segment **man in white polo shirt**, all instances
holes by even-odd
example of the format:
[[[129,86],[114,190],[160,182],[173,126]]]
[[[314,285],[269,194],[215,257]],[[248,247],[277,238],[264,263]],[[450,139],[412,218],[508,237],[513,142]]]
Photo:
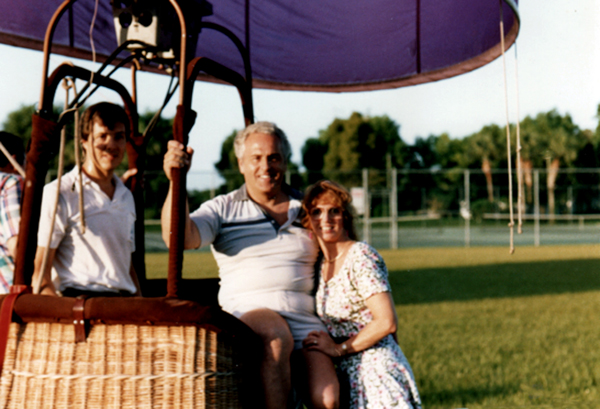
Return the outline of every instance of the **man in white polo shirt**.
[[[139,286],[131,261],[131,254],[134,250],[134,224],[136,217],[133,195],[113,172],[124,158],[129,120],[123,108],[103,101],[88,108],[82,116],[82,145],[85,156],[81,170],[76,167],[62,177],[55,221],[52,229],[52,216],[58,187],[57,179],[44,187],[33,282],[38,278],[50,234],[49,253],[41,293],[57,296],[56,289],[64,296],[122,296],[140,294]],[[83,190],[83,212],[79,203],[80,185]]]
[[[235,191],[206,202],[192,214],[187,213],[184,245],[187,250],[211,244],[213,253],[219,267],[220,284],[219,301],[221,307],[251,327],[263,340],[263,360],[261,371],[266,408],[285,408],[291,388],[290,358],[293,350],[301,350],[303,340],[312,329],[326,330],[314,312],[314,300],[311,294],[314,283],[314,266],[318,253],[316,242],[300,223],[298,216],[301,208],[300,195],[283,183],[291,148],[285,134],[271,122],[259,122],[238,133],[234,141],[234,147],[240,171],[244,175],[245,185]],[[308,376],[308,385],[312,407],[338,407],[339,387],[332,360],[324,354],[303,350]],[[169,141],[163,169],[171,181],[171,168],[189,168],[193,150],[175,141]],[[169,246],[172,183],[162,211],[162,237]]]

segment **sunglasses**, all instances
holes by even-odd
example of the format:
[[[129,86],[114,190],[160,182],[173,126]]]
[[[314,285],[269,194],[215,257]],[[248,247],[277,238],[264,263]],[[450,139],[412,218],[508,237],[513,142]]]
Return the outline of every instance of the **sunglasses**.
[[[334,207],[325,211],[319,208],[314,208],[310,210],[309,214],[311,218],[316,219],[320,219],[322,215],[326,213],[330,218],[337,218],[342,217],[343,213],[341,208],[339,207]]]

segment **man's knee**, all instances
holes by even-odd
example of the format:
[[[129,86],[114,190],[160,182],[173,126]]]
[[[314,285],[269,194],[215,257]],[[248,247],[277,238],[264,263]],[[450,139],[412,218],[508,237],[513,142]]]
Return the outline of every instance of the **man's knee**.
[[[288,356],[293,351],[294,341],[290,329],[284,318],[274,311],[266,309],[260,309],[258,310],[253,310],[243,315],[240,319],[247,325],[261,338],[266,349],[275,349]]]
[[[339,400],[339,395],[335,392],[333,388],[328,388],[321,393],[317,395],[313,394],[311,397],[313,404],[313,408],[318,409],[337,409],[340,407]]]

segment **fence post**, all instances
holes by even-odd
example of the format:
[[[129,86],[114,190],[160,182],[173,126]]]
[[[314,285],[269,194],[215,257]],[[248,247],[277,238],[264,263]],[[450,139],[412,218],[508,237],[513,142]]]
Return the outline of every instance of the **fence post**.
[[[540,208],[539,185],[539,169],[534,169],[534,230],[534,246],[539,247],[540,245]]]
[[[391,180],[390,207],[390,245],[392,249],[398,249],[398,215],[397,192],[397,169],[392,167],[391,172]]]
[[[368,173],[368,169],[364,168],[362,171],[362,181],[364,193],[364,203],[363,226],[363,239],[366,243],[371,244],[370,235],[370,197],[369,192]]]
[[[216,189],[215,176],[214,172],[211,172],[210,177],[210,199],[214,199],[214,198],[216,195]]]
[[[290,170],[286,170],[285,175],[285,182],[287,185],[291,185],[291,174]]]
[[[465,169],[464,174],[464,196],[465,218],[464,216],[465,222],[465,247],[470,247],[470,214],[471,216],[470,207],[470,171]]]
[[[568,197],[567,206],[569,210],[569,214],[572,216],[573,215],[574,203],[573,191],[573,187],[571,185],[567,187],[567,195]],[[572,222],[572,218],[569,222],[570,225]]]

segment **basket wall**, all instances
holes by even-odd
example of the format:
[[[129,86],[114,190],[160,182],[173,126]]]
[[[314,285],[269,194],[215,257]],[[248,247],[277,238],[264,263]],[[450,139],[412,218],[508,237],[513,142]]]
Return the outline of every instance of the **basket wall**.
[[[195,326],[93,325],[85,342],[75,343],[74,325],[55,323],[11,323],[4,365],[0,382],[0,408],[235,408],[241,407],[240,388],[242,380],[241,360],[227,340],[220,339],[218,331]]]

